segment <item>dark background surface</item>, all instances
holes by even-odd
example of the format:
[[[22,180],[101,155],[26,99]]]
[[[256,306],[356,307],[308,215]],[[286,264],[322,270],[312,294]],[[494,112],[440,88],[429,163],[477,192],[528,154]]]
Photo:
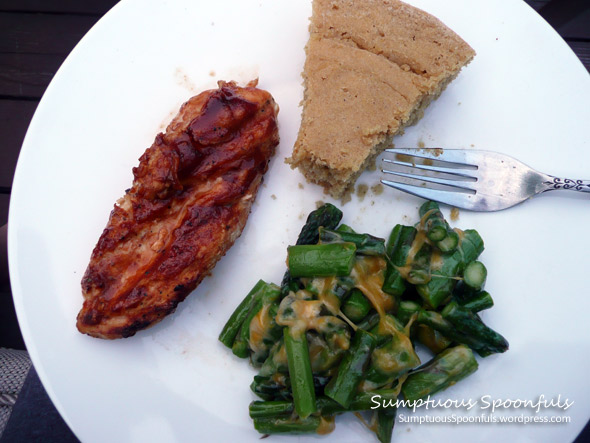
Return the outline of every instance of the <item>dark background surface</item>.
[[[31,118],[46,88],[61,64],[73,48],[91,27],[117,2],[112,0],[0,0],[0,137],[2,141],[0,151],[0,226],[7,222],[11,185],[21,145]],[[1,441],[76,441],[51,404],[32,369],[22,390],[4,435]],[[528,4],[540,13],[562,36],[590,72],[590,0],[525,0]],[[9,284],[0,282],[0,346],[15,349],[25,349],[15,316]],[[587,428],[579,440],[590,441],[590,433]]]
[[[114,0],[0,0],[0,195],[0,226],[7,222],[10,193],[14,173],[21,145],[33,114],[47,86],[66,57],[91,27],[110,9],[118,2]],[[15,349],[26,349],[16,321],[9,284],[0,283],[0,346]]]

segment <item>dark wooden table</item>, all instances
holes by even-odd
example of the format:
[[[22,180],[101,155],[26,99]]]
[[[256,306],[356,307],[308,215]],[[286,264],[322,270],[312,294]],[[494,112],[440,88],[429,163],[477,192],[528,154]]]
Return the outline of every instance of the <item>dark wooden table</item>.
[[[89,29],[117,2],[112,0],[0,0],[0,137],[2,144],[0,151],[0,227],[7,222],[9,201],[14,172],[23,138],[33,114],[46,88],[64,59]],[[13,413],[17,418],[9,423],[11,441],[76,441],[52,406],[33,370],[27,380]],[[590,0],[524,0],[540,13],[561,35],[590,72]],[[25,349],[15,316],[9,284],[6,278],[0,278],[0,346],[16,349]],[[0,254],[4,254],[0,260],[0,276],[4,273],[5,253],[2,249],[2,230],[0,230]],[[35,426],[26,426],[27,420],[31,423],[35,422]]]
[[[7,223],[10,194],[15,169],[21,145],[32,116],[46,88],[61,64],[74,47],[86,33],[117,1],[111,0],[0,0],[0,136],[2,141],[0,151],[0,226]],[[16,349],[24,349],[24,344],[15,317],[9,285],[0,279],[0,346]]]

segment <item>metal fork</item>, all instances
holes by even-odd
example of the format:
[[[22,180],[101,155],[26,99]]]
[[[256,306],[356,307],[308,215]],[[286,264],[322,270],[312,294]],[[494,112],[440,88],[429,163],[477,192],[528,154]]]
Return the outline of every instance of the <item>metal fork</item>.
[[[395,148],[387,150],[382,162],[382,171],[389,179],[380,180],[383,184],[427,199],[436,201],[460,208],[476,211],[495,211],[511,207],[540,193],[553,190],[572,190],[590,193],[590,180],[576,180],[560,178],[538,172],[512,157],[492,151],[430,148],[411,148],[405,149]]]

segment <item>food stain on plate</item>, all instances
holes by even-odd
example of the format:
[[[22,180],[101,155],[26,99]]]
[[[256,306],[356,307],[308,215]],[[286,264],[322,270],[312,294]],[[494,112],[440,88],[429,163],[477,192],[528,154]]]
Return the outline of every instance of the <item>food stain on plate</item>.
[[[177,67],[174,73],[175,80],[178,85],[183,87],[189,91],[194,93],[197,92],[196,86],[187,74],[182,67]]]

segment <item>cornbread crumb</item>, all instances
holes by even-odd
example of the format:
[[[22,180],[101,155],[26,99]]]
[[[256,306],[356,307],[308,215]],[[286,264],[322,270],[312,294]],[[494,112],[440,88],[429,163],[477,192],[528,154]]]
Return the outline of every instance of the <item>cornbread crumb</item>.
[[[418,143],[418,147],[422,149],[423,148],[425,148],[425,144],[421,139]]]
[[[372,171],[378,170],[377,169],[376,158],[375,156],[367,166],[367,170]]]
[[[277,196],[275,194],[271,194],[271,198],[274,200],[278,199],[277,198]]]
[[[457,208],[452,208],[450,213],[450,217],[452,221],[457,221],[459,218],[459,209]]]
[[[302,183],[298,183],[298,188],[300,189],[304,189],[304,185]]]
[[[368,191],[368,185],[364,184],[359,184],[357,187],[356,192],[357,198],[358,196],[359,201],[363,201]]]
[[[304,85],[302,120],[292,156],[287,161],[293,168],[298,167],[308,181],[321,185],[327,193],[336,198],[342,198],[354,190],[354,184],[360,173],[373,163],[380,152],[391,145],[392,137],[403,133],[404,128],[417,122],[430,102],[438,96],[446,86],[473,57],[475,53],[471,47],[435,17],[397,0],[314,0],[303,75]]]
[[[377,184],[372,186],[371,189],[372,193],[377,196],[377,195],[381,195],[383,191],[383,185],[380,183]]]
[[[320,200],[319,200],[315,202],[316,208],[317,209],[321,207],[326,203]]]

